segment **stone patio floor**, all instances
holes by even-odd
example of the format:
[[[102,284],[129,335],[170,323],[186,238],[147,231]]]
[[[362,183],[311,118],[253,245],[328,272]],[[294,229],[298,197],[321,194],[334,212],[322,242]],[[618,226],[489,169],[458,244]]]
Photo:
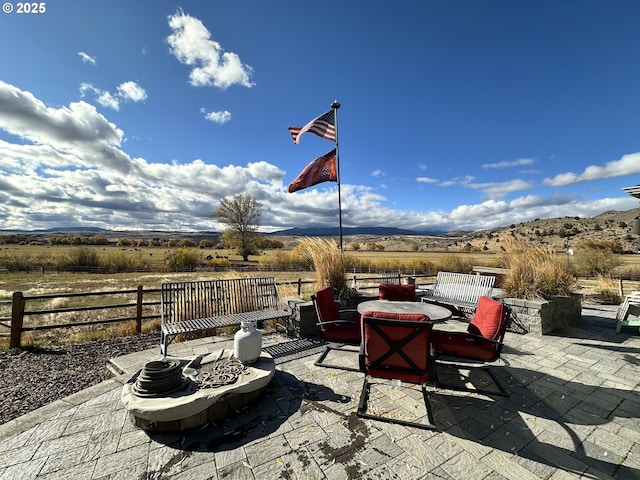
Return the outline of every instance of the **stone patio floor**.
[[[159,358],[159,349],[112,359],[110,367],[122,373],[111,379],[0,426],[0,480],[33,479],[337,479],[553,479],[640,479],[640,335],[636,329],[615,334],[615,307],[584,306],[582,323],[551,336],[538,336],[507,333],[501,362],[493,370],[512,395],[508,397],[488,396],[428,388],[437,430],[431,431],[359,418],[355,414],[363,380],[362,373],[317,367],[313,364],[323,347],[318,341],[289,339],[273,334],[264,337],[264,348],[276,358],[276,374],[267,392],[258,401],[222,422],[182,433],[149,433],[134,427],[120,400],[122,385],[148,361]],[[371,411],[422,421],[426,413],[417,386],[394,388],[384,381],[375,387],[370,404]],[[174,356],[191,356],[222,348],[234,348],[231,339],[215,337],[174,344],[168,350]],[[329,361],[356,365],[356,355],[333,352]],[[439,377],[456,374],[448,368],[439,367]]]

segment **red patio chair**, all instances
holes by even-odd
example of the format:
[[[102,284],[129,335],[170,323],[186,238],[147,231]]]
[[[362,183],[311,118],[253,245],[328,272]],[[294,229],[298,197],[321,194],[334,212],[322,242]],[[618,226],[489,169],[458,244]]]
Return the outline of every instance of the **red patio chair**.
[[[381,283],[379,286],[379,300],[404,301],[417,301],[415,285],[411,284],[403,285],[399,284]]]
[[[360,352],[360,367],[365,376],[357,411],[357,415],[364,418],[427,429],[435,429],[432,412],[426,390],[426,385],[430,364],[430,337],[432,325],[428,316],[421,314],[406,314],[368,311],[362,314],[361,320],[363,333],[363,339]],[[368,408],[370,389],[372,383],[371,378],[381,378],[416,384],[420,384],[427,415],[428,424],[395,417],[371,414],[367,412]]]
[[[350,367],[342,365],[324,363],[324,361],[331,350],[345,351],[349,352],[358,353],[358,349],[348,347],[359,346],[361,340],[360,317],[359,313],[354,309],[339,310],[335,302],[334,297],[333,288],[329,286],[319,290],[311,297],[315,307],[321,336],[328,344],[325,349],[316,361],[314,365],[330,368],[334,368],[353,371],[360,371],[355,367]]]
[[[504,304],[485,296],[479,299],[475,313],[468,327],[467,332],[450,332],[437,330],[433,330],[432,341],[436,364],[447,364],[472,370],[477,369],[483,369],[489,374],[499,391],[442,383],[437,380],[437,369],[436,373],[436,384],[444,388],[505,396],[509,396],[509,394],[500,383],[488,364],[494,362],[500,358],[509,317],[509,308]],[[460,372],[460,377],[464,384],[472,382]]]

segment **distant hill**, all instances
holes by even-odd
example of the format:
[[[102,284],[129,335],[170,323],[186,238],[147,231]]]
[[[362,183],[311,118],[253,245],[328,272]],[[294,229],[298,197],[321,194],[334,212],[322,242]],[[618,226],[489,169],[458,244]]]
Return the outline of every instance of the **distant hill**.
[[[522,239],[533,245],[549,245],[560,251],[575,247],[588,240],[607,240],[617,242],[623,252],[632,253],[640,252],[640,235],[635,233],[634,225],[639,213],[638,208],[626,211],[608,211],[591,218],[569,217],[540,219],[477,231],[428,232],[397,228],[373,227],[343,228],[343,245],[347,248],[381,248],[388,251],[470,251],[492,253],[502,253],[502,242],[509,237]],[[151,240],[188,239],[197,243],[205,239],[217,243],[221,233],[212,231],[188,232],[148,230],[128,231],[107,230],[96,228],[75,227],[33,231],[0,230],[0,236],[13,237],[6,243],[18,243],[45,242],[48,237],[102,236],[114,242],[121,238]],[[337,238],[339,234],[337,227],[327,228],[292,228],[273,232],[267,235],[280,241],[288,248],[296,247],[300,237],[313,236],[323,236]]]
[[[406,229],[383,227],[349,227],[343,229],[343,235],[377,235],[382,236],[405,235],[444,235],[445,231],[418,231]],[[335,236],[339,234],[338,227],[334,227],[328,228],[324,227],[320,228],[301,228],[297,227],[273,232],[272,235],[305,236]]]

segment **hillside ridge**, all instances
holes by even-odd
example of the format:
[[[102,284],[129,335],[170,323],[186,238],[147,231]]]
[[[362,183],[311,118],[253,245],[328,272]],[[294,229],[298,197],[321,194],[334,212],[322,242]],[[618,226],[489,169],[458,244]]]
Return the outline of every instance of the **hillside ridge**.
[[[625,211],[606,211],[594,217],[560,217],[535,220],[474,231],[424,232],[396,228],[374,227],[349,228],[343,229],[343,245],[345,249],[375,249],[391,251],[412,251],[427,250],[468,251],[498,253],[502,251],[500,243],[508,237],[520,238],[536,245],[549,245],[557,249],[567,249],[586,240],[603,240],[617,242],[624,253],[637,253],[640,249],[640,236],[635,232],[634,225],[639,214],[638,208]],[[102,236],[114,242],[121,238],[171,240],[189,239],[198,242],[203,239],[217,241],[221,233],[213,231],[204,231],[110,230],[76,227],[67,229],[63,228],[34,231],[0,230],[0,243],[43,242],[52,237],[77,236]],[[337,227],[321,229],[290,229],[264,234],[280,241],[288,248],[295,246],[301,237],[312,236],[338,237]]]

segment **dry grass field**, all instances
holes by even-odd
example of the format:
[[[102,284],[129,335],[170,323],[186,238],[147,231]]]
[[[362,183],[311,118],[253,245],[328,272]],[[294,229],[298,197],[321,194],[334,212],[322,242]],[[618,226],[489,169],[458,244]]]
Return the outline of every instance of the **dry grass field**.
[[[596,293],[604,288],[619,292],[622,285],[623,293],[640,289],[640,260],[639,249],[640,237],[632,231],[637,211],[631,210],[626,212],[608,212],[593,218],[568,217],[535,221],[475,232],[455,232],[440,236],[404,235],[392,236],[348,235],[343,238],[343,248],[347,257],[369,266],[370,271],[347,269],[349,283],[352,276],[363,277],[378,275],[380,271],[398,271],[405,275],[414,275],[415,266],[434,265],[434,274],[439,269],[448,269],[452,262],[466,270],[475,265],[488,266],[503,266],[504,246],[511,239],[522,240],[533,246],[550,246],[570,264],[578,260],[583,242],[598,240],[614,242],[624,254],[615,255],[620,265],[613,270],[606,286],[602,285],[603,280],[594,278],[578,278],[579,290],[589,300],[597,297]],[[0,318],[10,316],[10,305],[6,303],[16,291],[31,295],[132,290],[141,285],[146,289],[157,289],[164,282],[172,280],[195,280],[222,276],[261,275],[274,276],[279,283],[284,284],[282,296],[296,295],[298,278],[312,283],[315,279],[314,272],[253,271],[254,267],[268,265],[270,257],[293,251],[303,237],[289,236],[269,236],[285,245],[283,249],[262,251],[259,256],[252,256],[245,271],[237,270],[229,272],[199,271],[187,273],[171,273],[164,271],[167,257],[176,249],[168,247],[97,245],[88,247],[101,256],[123,256],[145,266],[147,271],[131,273],[99,274],[62,272],[54,269],[38,269],[14,272],[0,271]],[[49,246],[41,236],[22,243],[4,242],[0,233],[0,259],[15,258],[27,259],[27,263],[55,265],[58,259],[70,253],[72,246]],[[208,258],[223,257],[236,266],[242,264],[240,257],[227,250],[197,247],[196,251],[203,264]],[[48,308],[64,308],[70,306],[71,301],[58,299],[49,303]],[[199,240],[188,234],[167,233],[178,240],[184,238]],[[429,283],[431,278],[419,277],[418,283]],[[136,232],[137,239],[143,239],[146,232]],[[307,297],[313,286],[309,285],[304,293]],[[566,255],[569,247],[576,256]],[[619,277],[631,278],[632,278],[620,282]],[[7,331],[0,328],[0,336]],[[147,328],[155,328],[152,322]]]

